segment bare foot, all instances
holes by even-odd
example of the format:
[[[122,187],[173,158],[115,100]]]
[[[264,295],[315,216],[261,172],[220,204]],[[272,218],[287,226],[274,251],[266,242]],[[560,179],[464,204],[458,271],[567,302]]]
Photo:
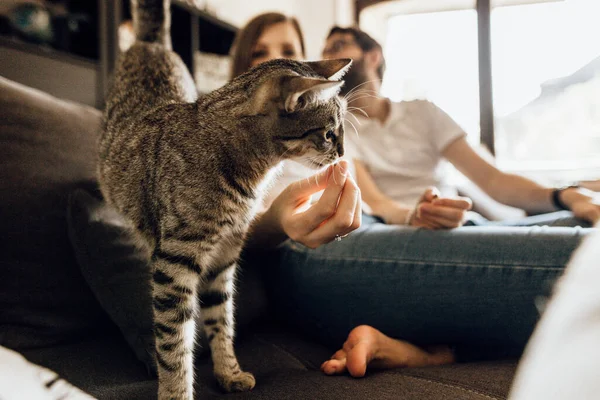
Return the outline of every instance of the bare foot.
[[[331,360],[325,361],[321,366],[321,370],[328,375],[339,374],[348,371],[352,377],[363,377],[366,372],[367,366],[377,368],[388,369],[406,367],[416,367],[449,364],[455,362],[454,355],[448,346],[438,346],[422,349],[407,342],[390,338],[374,328],[364,325],[352,329],[342,348],[333,355]]]

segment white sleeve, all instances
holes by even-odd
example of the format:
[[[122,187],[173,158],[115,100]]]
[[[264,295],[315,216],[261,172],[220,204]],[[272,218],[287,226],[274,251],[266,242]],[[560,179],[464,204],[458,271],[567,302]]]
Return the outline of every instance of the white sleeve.
[[[435,149],[441,154],[449,144],[460,138],[466,136],[465,131],[444,111],[433,103],[428,101],[424,101],[426,110],[425,114],[429,121],[430,138]]]
[[[95,398],[83,392],[62,379],[54,372],[50,370],[28,362],[22,355],[16,352],[0,346],[0,399],[23,400],[94,400]]]
[[[599,266],[600,254],[600,230],[586,238],[571,260],[564,276],[560,279],[553,296],[533,334],[518,369],[509,398],[515,400],[543,399],[548,400],[577,399],[597,399],[600,392],[600,381],[597,376],[600,369],[600,270]],[[600,228],[598,223],[595,228]]]

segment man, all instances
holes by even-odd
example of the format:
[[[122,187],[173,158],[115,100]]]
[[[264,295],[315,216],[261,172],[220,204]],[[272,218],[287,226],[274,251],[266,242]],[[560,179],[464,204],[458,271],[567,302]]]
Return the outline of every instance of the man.
[[[355,28],[334,27],[329,33],[323,52],[323,58],[353,58],[353,67],[344,78],[346,82],[343,93],[349,104],[348,128],[345,138],[349,152],[353,154],[358,184],[361,190],[363,200],[375,214],[390,224],[401,224],[434,229],[454,228],[462,225],[465,211],[471,207],[467,199],[452,197],[452,187],[447,185],[439,168],[446,159],[494,199],[502,203],[523,209],[533,214],[548,213],[561,209],[571,210],[576,218],[559,219],[557,214],[549,214],[540,221],[545,224],[584,225],[600,221],[600,205],[594,199],[594,193],[573,187],[558,189],[547,188],[518,175],[503,173],[476,153],[466,141],[466,133],[442,110],[430,102],[422,100],[396,103],[378,95],[386,65],[381,46],[367,34]],[[322,365],[322,369],[327,375],[347,371],[354,376],[364,376],[367,365],[387,368],[450,363],[455,358],[447,348],[421,349],[406,342],[390,338],[372,327],[360,326],[352,331],[342,349]],[[431,186],[439,187],[451,197],[441,199],[436,191],[426,191]],[[525,221],[520,224],[539,224],[539,220]]]
[[[481,157],[468,143],[463,129],[442,110],[429,101],[418,100],[395,103],[379,95],[385,64],[381,46],[367,34],[356,28],[345,28],[335,27],[330,31],[323,53],[323,58],[352,58],[354,62],[352,68],[344,78],[346,82],[343,93],[347,98],[352,116],[347,117],[350,128],[347,132],[346,138],[357,161],[357,175],[364,196],[363,200],[380,216],[389,223],[398,223],[397,214],[403,213],[388,204],[381,208],[381,194],[400,204],[415,206],[426,188],[433,186],[440,188],[442,193],[456,196],[456,189],[447,183],[439,168],[446,159],[494,199],[504,204],[523,209],[532,214],[550,213],[559,209],[569,209],[579,218],[593,224],[600,219],[600,206],[593,201],[594,193],[576,188],[556,189],[546,188],[518,175],[503,173]],[[465,209],[464,202],[448,202],[442,207],[428,207],[421,211],[438,217],[427,228],[456,228],[456,208]],[[371,185],[365,184],[375,184],[375,193],[370,193]],[[359,137],[352,132],[355,127]],[[381,209],[383,215],[379,214],[377,209]]]

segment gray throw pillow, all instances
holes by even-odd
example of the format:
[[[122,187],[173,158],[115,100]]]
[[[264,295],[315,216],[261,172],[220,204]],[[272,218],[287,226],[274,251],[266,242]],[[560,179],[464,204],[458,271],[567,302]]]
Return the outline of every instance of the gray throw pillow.
[[[95,181],[95,158],[101,114],[98,110],[59,99],[0,77],[0,297],[0,345],[18,350],[51,346],[80,340],[92,334],[102,334],[103,330],[113,326],[87,286],[78,266],[68,237],[65,214],[69,193],[79,187],[92,187],[87,183]]]
[[[120,330],[140,361],[153,370],[155,369],[154,352],[154,340],[152,330],[152,318],[150,273],[147,255],[136,245],[127,225],[120,215],[103,201],[82,190],[76,190],[70,195],[67,218],[69,235],[81,272],[98,301]]]
[[[68,211],[68,225],[70,238],[83,275],[99,302],[119,328],[139,359],[151,370],[155,372],[154,343],[152,329],[151,292],[149,258],[147,254],[135,245],[131,232],[119,214],[99,198],[83,190],[76,190],[70,195]],[[258,271],[247,263],[245,267],[237,273],[240,279],[236,296],[236,327],[238,331],[248,326],[262,316],[267,308],[265,291]],[[203,334],[198,317],[198,336],[200,340],[195,353],[197,357],[208,354],[208,346]],[[261,257],[248,255],[245,257],[247,261]]]

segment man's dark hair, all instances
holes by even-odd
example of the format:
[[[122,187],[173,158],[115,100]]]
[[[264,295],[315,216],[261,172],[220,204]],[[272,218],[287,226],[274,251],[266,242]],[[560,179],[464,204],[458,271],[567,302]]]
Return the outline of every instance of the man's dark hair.
[[[354,40],[359,47],[365,52],[371,51],[377,48],[381,53],[381,62],[377,70],[378,77],[382,80],[385,72],[386,64],[385,59],[383,55],[383,50],[381,45],[374,39],[370,35],[356,27],[344,27],[334,26],[330,31],[327,37],[328,38],[337,33],[342,34],[350,34],[353,36]]]

